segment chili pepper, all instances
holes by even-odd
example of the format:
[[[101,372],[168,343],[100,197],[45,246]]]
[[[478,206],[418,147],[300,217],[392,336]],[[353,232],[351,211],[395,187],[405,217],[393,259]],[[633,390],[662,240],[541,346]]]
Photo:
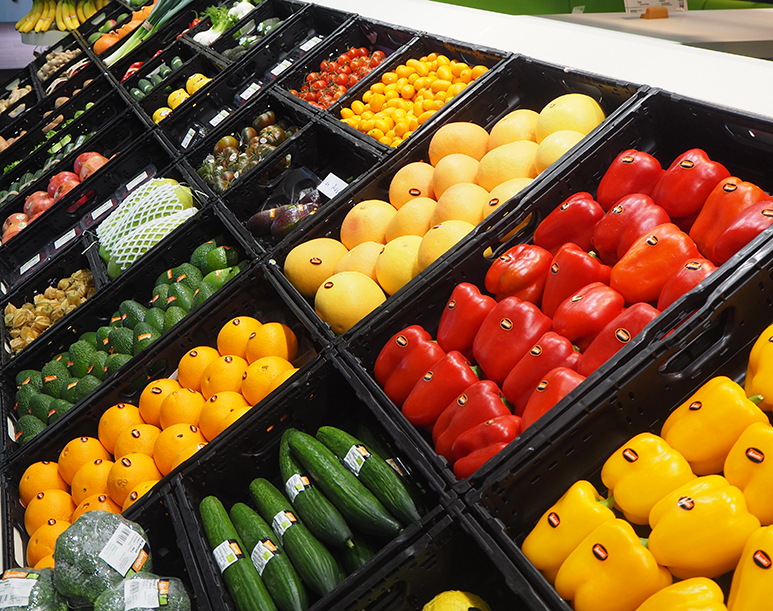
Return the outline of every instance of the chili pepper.
[[[746,395],[750,397],[758,395],[762,398],[758,404],[759,408],[765,411],[773,411],[773,325],[769,325],[760,335],[753,345],[748,361],[744,388]]]
[[[632,438],[612,454],[602,467],[601,476],[602,481],[616,500],[616,505],[630,522],[637,524],[647,524],[649,513],[656,502],[675,489],[696,478],[685,458],[660,437],[649,433],[642,433]]]
[[[751,206],[763,200],[769,199],[767,194],[761,189],[752,183],[743,181],[737,177],[731,176],[719,182],[708,196],[698,217],[692,227],[689,234],[696,244],[700,252],[709,259],[714,260],[713,251],[716,242],[719,237],[728,227],[736,216]]]
[[[383,388],[386,395],[400,408],[416,384],[445,354],[442,348],[432,340],[431,336],[420,325],[411,325],[394,335],[382,349],[374,365],[374,374],[377,381]]]
[[[672,577],[666,569],[658,564],[653,555],[642,543],[630,524],[621,519],[602,521],[570,554],[558,570],[555,583],[557,593],[563,598],[573,601],[575,611],[633,611],[651,595],[672,583]]]
[[[649,517],[649,522],[652,529],[647,546],[659,564],[665,565],[673,575],[681,579],[699,576],[713,578],[732,570],[738,562],[747,539],[760,525],[759,520],[748,511],[742,492],[720,475],[707,475],[693,480],[666,495],[652,507]]]
[[[553,320],[553,329],[574,343],[582,351],[587,349],[603,328],[623,311],[625,301],[621,294],[600,281],[585,286],[562,302],[555,312]]]
[[[601,523],[616,519],[612,508],[615,502],[614,498],[604,499],[590,482],[582,480],[573,484],[556,503],[545,512],[523,542],[522,551],[534,566],[542,572],[547,580],[552,584],[561,565],[571,552]]]
[[[498,301],[506,297],[511,296],[539,305],[542,297],[545,281],[551,265],[553,257],[546,249],[530,244],[519,244],[510,249],[492,263],[485,277],[485,284],[486,290],[495,295]]]
[[[464,479],[471,476],[489,460],[507,446],[508,442],[499,442],[474,451],[454,463],[453,469],[455,476],[459,479]]]
[[[581,357],[577,365],[577,372],[588,377],[636,336],[653,320],[661,313],[647,303],[637,303],[624,310],[599,333]]]
[[[700,257],[695,245],[690,237],[673,224],[667,223],[658,226],[640,237],[633,243],[627,252],[612,268],[610,286],[622,294],[627,303],[646,302],[655,302],[669,278],[679,271],[687,260]]]
[[[712,260],[718,265],[723,264],[766,229],[773,223],[773,199],[766,198],[750,206],[735,216],[715,241],[712,253]]]
[[[503,443],[507,444],[519,435],[521,428],[521,417],[511,414],[506,414],[483,422],[469,429],[457,437],[452,446],[452,452],[455,462],[477,451],[484,449],[489,446]]]
[[[545,314],[552,318],[556,310],[561,303],[583,287],[594,282],[609,284],[611,268],[605,265],[594,256],[583,251],[580,247],[573,243],[567,243],[558,250],[553,259],[543,292],[542,309]]]
[[[513,406],[515,414],[522,416],[531,395],[548,372],[558,367],[565,367],[573,370],[580,357],[579,353],[568,339],[552,331],[548,331],[540,337],[532,347],[518,362],[509,373],[502,386],[503,393]]]
[[[474,357],[472,349],[474,338],[483,321],[496,304],[494,299],[486,295],[482,295],[476,286],[465,282],[457,285],[453,291],[444,309],[440,319],[437,336],[438,344],[446,351],[456,350],[472,361]]]
[[[724,475],[730,483],[742,490],[749,511],[758,518],[764,527],[773,523],[773,504],[771,497],[773,493],[773,437],[773,428],[769,423],[755,422],[746,428],[731,448],[724,462]]]
[[[702,475],[721,472],[726,458],[731,448],[746,428],[754,422],[768,422],[767,417],[753,401],[745,396],[743,388],[728,377],[718,376],[705,383],[690,397],[670,414],[663,425],[661,435],[671,446],[686,458],[695,474]]]
[[[481,380],[470,386],[447,406],[436,422],[432,432],[436,452],[452,464],[453,460],[452,447],[458,436],[478,424],[497,417],[510,414],[509,410],[503,402],[499,388],[495,383],[489,380]]]
[[[522,429],[524,430],[557,404],[587,378],[566,367],[558,367],[547,373],[531,395],[522,415]]]
[[[143,62],[139,61],[130,65],[123,77],[122,76],[121,82],[125,81],[138,71],[139,71],[143,64]]]
[[[759,611],[770,606],[771,589],[773,588],[773,571],[770,570],[773,565],[773,527],[769,526],[754,531],[746,542],[734,572],[727,604],[730,611]]]
[[[468,387],[479,379],[470,364],[460,352],[456,351],[449,352],[418,380],[408,396],[402,406],[402,412],[410,423],[418,427],[432,427],[439,416],[448,405],[452,401]]]
[[[682,268],[667,280],[662,289],[658,300],[657,309],[663,311],[674,302],[682,296],[694,288],[712,273],[716,271],[717,267],[709,260],[703,258],[689,259],[682,267]]]
[[[593,198],[591,194],[586,192],[579,192],[570,196],[543,219],[534,232],[533,243],[547,250],[554,255],[566,242],[573,242],[586,251],[591,249],[591,240],[594,227],[604,215],[604,210]]]
[[[611,164],[600,181],[597,191],[597,200],[604,210],[609,210],[623,197],[632,193],[640,193],[649,195],[664,172],[658,160],[645,152],[634,149],[628,149],[619,154]]]
[[[699,213],[706,199],[717,184],[722,180],[730,176],[730,172],[721,164],[710,160],[705,151],[696,148],[687,151],[675,159],[654,187],[651,196],[655,202],[665,210],[672,218],[687,217],[694,214]]]
[[[724,592],[713,580],[701,577],[694,577],[668,586],[648,598],[636,611],[727,611],[724,601]]]
[[[481,366],[487,377],[498,384],[502,383],[512,369],[540,336],[551,328],[551,320],[546,316],[533,304],[514,297],[507,297],[498,303],[487,315],[476,334],[473,346],[473,353],[477,362]]]
[[[592,238],[592,246],[603,262],[609,265],[613,265],[624,256],[630,246],[642,235],[662,224],[671,222],[668,214],[647,195],[640,193],[632,193],[621,198],[604,216],[595,227]]]

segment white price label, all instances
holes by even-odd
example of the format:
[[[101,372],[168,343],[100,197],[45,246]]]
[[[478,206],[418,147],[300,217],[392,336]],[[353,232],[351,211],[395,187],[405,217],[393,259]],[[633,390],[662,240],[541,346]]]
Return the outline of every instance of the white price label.
[[[119,524],[115,531],[98,556],[124,577],[132,569],[137,571],[141,568],[148,556],[145,550],[146,542],[141,535],[124,524]]]
[[[230,566],[242,558],[244,558],[244,555],[235,539],[231,539],[224,541],[213,550],[213,554],[221,573]]]
[[[109,200],[103,204],[96,209],[91,213],[92,220],[95,221],[108,211],[113,207],[113,200]]]
[[[285,484],[285,490],[291,502],[294,502],[299,493],[310,487],[310,481],[306,476],[302,476],[298,474],[294,474],[289,478]]]
[[[190,128],[186,133],[186,134],[184,138],[181,143],[182,148],[187,148],[190,144],[196,132],[195,128]]]
[[[272,523],[272,528],[281,541],[285,532],[294,524],[298,521],[291,512],[281,511],[274,516]]]
[[[338,177],[334,173],[329,173],[322,183],[317,187],[318,191],[330,199],[332,199],[345,189],[348,185],[346,182]]]
[[[131,191],[148,178],[148,173],[144,171],[130,181],[126,186],[127,191]]]
[[[41,255],[37,254],[25,263],[19,268],[19,276],[23,275],[36,265],[41,261]]]
[[[625,0],[625,7],[627,15],[637,15],[645,13],[648,8],[664,7],[668,9],[669,13],[682,12],[688,11],[687,0]]]
[[[19,571],[7,571],[0,582],[0,609],[19,606],[26,607],[29,603],[31,592],[37,582],[38,575],[35,573],[26,573]]]
[[[270,73],[276,77],[292,65],[292,61],[288,59],[285,59],[272,69]]]
[[[246,100],[253,96],[257,92],[261,89],[261,85],[257,83],[252,83],[249,87],[244,90],[240,95],[240,99]]]
[[[209,121],[212,126],[216,126],[224,120],[229,114],[229,112],[225,110],[222,110],[221,112],[216,115]]]
[[[321,42],[323,38],[316,36],[314,36],[300,46],[300,49],[305,52],[309,50]]]
[[[7,294],[8,290],[6,284],[2,282],[0,282],[0,292],[1,290],[3,294]]]
[[[257,542],[251,554],[251,559],[259,574],[262,577],[265,567],[272,558],[280,553],[278,549],[270,539],[266,538]]]
[[[169,582],[165,579],[136,578],[124,580],[124,607],[125,611],[129,611],[135,609],[155,609],[167,604],[168,596]]]
[[[371,455],[363,445],[353,445],[348,451],[343,460],[344,465],[353,473],[358,476],[367,459],[371,458]]]
[[[54,242],[54,246],[57,250],[69,242],[76,237],[77,233],[75,228],[74,228],[62,236]]]

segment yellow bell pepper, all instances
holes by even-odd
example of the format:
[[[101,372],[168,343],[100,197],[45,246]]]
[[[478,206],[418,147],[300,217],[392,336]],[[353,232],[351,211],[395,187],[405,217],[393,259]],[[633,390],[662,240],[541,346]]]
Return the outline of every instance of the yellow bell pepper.
[[[760,525],[759,520],[748,511],[742,491],[718,474],[698,478],[667,495],[651,509],[649,520],[652,531],[648,541],[649,548],[657,562],[667,567],[673,575],[681,579],[699,576],[713,578],[732,570],[737,563],[747,539]]]
[[[734,573],[727,604],[729,611],[761,611],[765,609],[770,609],[773,589],[773,527],[770,526],[756,530],[749,538],[744,548],[739,562]]]
[[[650,510],[665,495],[696,477],[685,458],[660,437],[649,433],[643,433],[632,438],[620,448],[605,462],[601,472],[601,480],[614,497],[616,508],[622,511],[627,519],[636,524],[647,524]]]
[[[642,543],[630,524],[620,518],[604,522],[591,532],[567,558],[560,568],[556,577],[555,588],[560,597],[573,601],[575,611],[633,611],[651,595],[672,583],[672,577],[666,569],[658,564],[652,554]]]
[[[773,426],[765,423],[753,423],[740,436],[729,452],[724,465],[724,475],[731,484],[741,489],[744,495],[749,512],[756,516],[764,527],[773,523]]]
[[[587,535],[603,522],[616,519],[611,507],[615,499],[603,499],[590,482],[582,480],[572,485],[556,503],[546,511],[521,545],[523,553],[544,575],[549,582],[553,583],[560,566],[569,555],[582,541]]]
[[[759,405],[762,410],[769,411],[773,410],[773,324],[763,331],[754,344],[749,357],[745,382],[745,389],[747,396],[762,395],[763,399]]]
[[[663,589],[646,600],[636,611],[727,611],[724,601],[724,595],[720,587],[712,580],[700,577],[696,577],[675,583]]]
[[[768,422],[767,417],[754,402],[746,397],[742,388],[728,377],[720,376],[711,379],[698,389],[692,396],[669,415],[661,430],[661,435],[670,445],[687,459],[696,475],[705,475],[722,472],[725,459],[731,447],[746,428],[754,422]]]

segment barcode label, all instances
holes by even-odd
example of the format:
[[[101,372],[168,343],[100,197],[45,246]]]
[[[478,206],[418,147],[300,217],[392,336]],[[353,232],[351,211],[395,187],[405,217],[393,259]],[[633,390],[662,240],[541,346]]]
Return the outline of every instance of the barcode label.
[[[124,607],[125,611],[129,611],[133,609],[155,609],[167,603],[165,602],[161,603],[162,589],[168,590],[168,581],[164,580],[145,578],[136,578],[124,580]],[[166,586],[161,586],[161,581],[166,582]],[[164,597],[166,600],[166,592],[164,592]]]
[[[322,41],[322,37],[315,36],[310,39],[301,45],[300,48],[304,52],[309,50],[315,46]]]
[[[0,609],[18,606],[25,606],[29,605],[31,592],[37,581],[38,574],[30,573],[29,576],[8,578],[4,577],[0,582]]]
[[[294,474],[289,478],[285,484],[285,490],[291,502],[294,502],[299,493],[311,486],[309,480],[306,476],[302,476],[298,474]]]
[[[144,171],[130,181],[126,186],[127,191],[131,191],[146,179],[148,178],[148,173]]]
[[[105,213],[110,210],[113,206],[112,200],[109,200],[103,204],[91,213],[92,220],[95,221]]]
[[[348,451],[343,460],[344,465],[353,473],[358,476],[367,459],[371,458],[371,455],[363,445],[353,445]]]
[[[285,532],[294,524],[298,521],[291,512],[281,511],[275,515],[272,521],[272,528],[281,541]]]
[[[285,59],[272,69],[270,73],[276,77],[292,65],[292,61],[288,59]]]
[[[266,538],[258,541],[251,553],[251,559],[259,574],[262,577],[265,568],[271,559],[280,553],[278,549],[270,539]]]
[[[257,83],[253,83],[241,93],[240,96],[243,100],[247,100],[258,91],[261,89],[261,85]]]
[[[317,187],[318,191],[330,199],[332,199],[345,189],[348,185],[346,182],[338,177],[334,173],[329,173],[322,183]]]
[[[221,111],[221,112],[216,115],[209,121],[212,126],[216,126],[224,120],[228,115],[228,111],[224,110]]]
[[[239,544],[234,539],[230,539],[224,541],[213,550],[213,554],[216,562],[221,572],[225,571],[229,567],[240,559],[244,558],[244,555],[240,548]]]
[[[124,577],[142,557],[146,543],[141,535],[124,524],[120,524],[98,556]]]
[[[54,246],[57,250],[67,243],[69,243],[72,239],[76,237],[76,231],[74,227],[72,230],[62,236],[54,242]]]
[[[37,254],[25,263],[19,268],[19,275],[23,275],[36,265],[41,261],[41,255]]]
[[[181,144],[182,148],[187,148],[191,142],[196,132],[195,128],[190,128],[187,132]]]

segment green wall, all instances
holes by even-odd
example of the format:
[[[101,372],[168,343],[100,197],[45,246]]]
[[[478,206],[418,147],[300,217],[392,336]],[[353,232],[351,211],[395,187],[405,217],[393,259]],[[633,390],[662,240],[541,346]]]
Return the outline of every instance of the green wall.
[[[451,4],[465,6],[507,14],[532,15],[570,13],[575,6],[585,6],[584,11],[588,13],[605,12],[622,12],[624,8],[624,0],[435,0]],[[735,0],[688,0],[689,10],[718,9],[757,8],[773,8],[773,4],[765,4]]]

